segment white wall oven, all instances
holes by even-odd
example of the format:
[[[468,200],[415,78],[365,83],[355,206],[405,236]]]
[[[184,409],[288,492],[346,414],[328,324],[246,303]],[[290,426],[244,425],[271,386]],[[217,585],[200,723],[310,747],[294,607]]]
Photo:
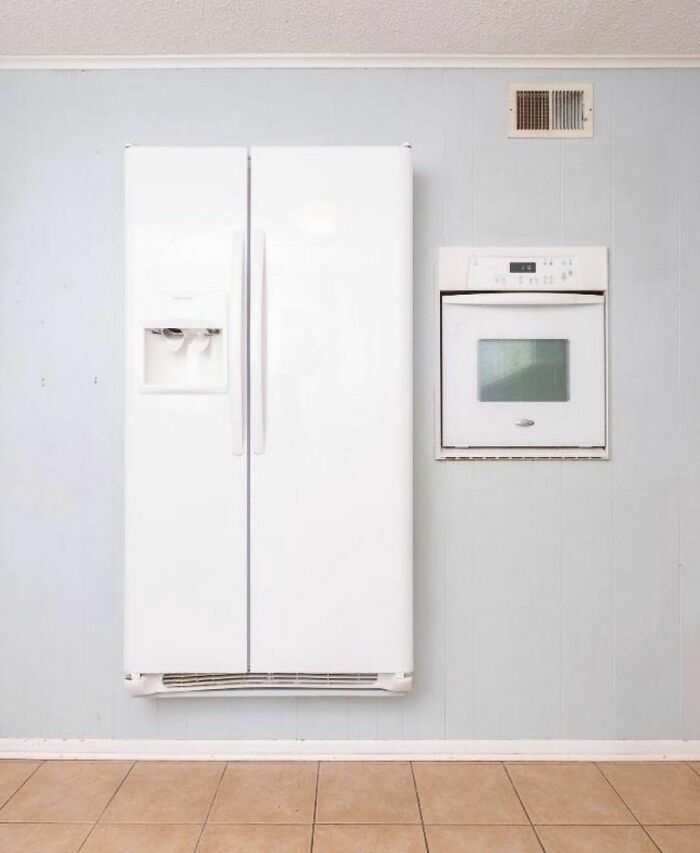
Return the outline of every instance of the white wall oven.
[[[607,458],[607,249],[598,247],[556,248],[541,249],[445,248],[440,250],[436,303],[439,360],[436,395],[436,458],[546,457]]]

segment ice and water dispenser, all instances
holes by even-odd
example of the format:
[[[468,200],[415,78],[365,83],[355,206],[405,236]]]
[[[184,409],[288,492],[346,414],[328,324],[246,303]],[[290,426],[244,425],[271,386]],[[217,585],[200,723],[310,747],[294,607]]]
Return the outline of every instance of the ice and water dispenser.
[[[224,393],[228,386],[227,363],[227,293],[215,292],[181,292],[152,295],[144,308],[141,325],[143,330],[143,357],[142,390],[148,393]]]

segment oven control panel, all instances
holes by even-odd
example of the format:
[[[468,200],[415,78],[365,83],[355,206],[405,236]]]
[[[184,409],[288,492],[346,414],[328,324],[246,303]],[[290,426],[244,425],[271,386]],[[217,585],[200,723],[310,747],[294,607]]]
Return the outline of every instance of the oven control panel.
[[[574,290],[580,288],[580,278],[578,260],[575,255],[535,255],[531,256],[474,256],[470,258],[468,270],[468,289],[484,291],[497,290],[529,290],[557,289]]]

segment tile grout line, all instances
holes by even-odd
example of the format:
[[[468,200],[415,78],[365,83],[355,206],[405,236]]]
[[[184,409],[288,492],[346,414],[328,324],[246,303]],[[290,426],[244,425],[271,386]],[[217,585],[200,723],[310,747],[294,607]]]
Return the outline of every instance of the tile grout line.
[[[627,824],[604,824],[598,823],[594,824],[576,823],[557,824],[551,823],[541,824],[540,828],[582,829],[586,830],[591,829],[634,829],[638,828],[642,830],[657,852],[664,853],[647,831],[646,827],[642,824],[637,825]],[[699,824],[659,824],[658,826],[662,828],[675,828],[679,826],[688,826],[696,828]],[[541,840],[537,831],[537,826],[532,826],[539,840]]]
[[[700,771],[696,770],[696,769],[693,765],[694,762],[686,761],[684,762],[695,774],[700,776]]]
[[[29,781],[46,762],[46,760],[41,760],[31,773],[26,778],[19,786],[16,790],[11,793],[0,805],[0,810],[3,809]],[[2,822],[1,817],[0,822]]]
[[[499,762],[504,771],[518,800],[531,828],[542,851],[546,850],[545,849],[540,837],[522,798],[510,774],[505,762]]]
[[[598,762],[591,762],[602,778],[608,786],[620,800],[639,826],[642,823],[619,791],[615,787],[600,767]]]
[[[315,836],[316,821],[318,798],[320,771],[321,762],[319,760],[317,763],[316,780],[314,804],[311,829],[310,853],[313,853],[313,851]]]
[[[656,843],[652,836],[649,833],[647,829],[644,825],[640,823],[640,827],[646,836],[650,841],[656,850],[662,853],[661,849]]]
[[[176,820],[134,820],[121,822],[110,822],[100,823],[100,827],[120,829],[126,827],[168,827],[191,828],[200,826],[200,821],[185,821],[174,819]],[[7,821],[0,822],[0,826],[33,826],[37,825],[46,826],[91,826],[93,822],[89,820],[56,820],[46,821],[33,819],[35,820]],[[300,826],[300,824],[273,824],[258,821],[250,823],[215,823],[211,826]],[[686,824],[690,826],[697,826],[697,824]]]
[[[199,848],[204,831],[207,824],[217,796],[219,792],[222,781],[229,763],[228,762],[224,762],[215,790],[208,808],[198,836],[195,844],[191,853],[195,853]]]
[[[545,851],[544,843],[539,834],[537,827],[533,824],[531,824],[534,833],[537,841],[542,851]]]
[[[426,829],[422,812],[421,802],[414,771],[414,763],[409,761],[409,765],[411,774],[418,807],[421,828],[422,830],[426,851],[429,851],[429,848]]]
[[[136,761],[133,761],[127,772],[94,822],[88,833],[83,841],[77,849],[76,853],[79,853],[84,848],[95,829],[111,803],[119,792],[127,779],[130,775],[137,763]]]
[[[592,762],[599,774],[624,805],[647,837],[653,845],[655,849],[660,851],[660,849],[654,840],[650,835],[641,821],[619,791],[618,791],[599,766],[599,762]]]

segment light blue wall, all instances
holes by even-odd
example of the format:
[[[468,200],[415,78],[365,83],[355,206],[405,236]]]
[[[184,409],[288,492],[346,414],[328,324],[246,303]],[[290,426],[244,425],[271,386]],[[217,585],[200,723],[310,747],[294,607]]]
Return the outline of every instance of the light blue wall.
[[[0,84],[0,736],[263,738],[700,738],[700,188],[700,71],[228,71],[1,72]],[[403,700],[281,699],[133,700],[121,687],[121,488],[122,290],[121,157],[124,144],[394,144],[411,141],[415,157],[415,413],[416,678],[414,694]],[[612,462],[438,462],[432,460],[432,272],[439,244],[603,244],[611,247],[611,386]],[[508,141],[505,136],[507,83],[536,79],[595,83],[596,134],[593,141]]]

